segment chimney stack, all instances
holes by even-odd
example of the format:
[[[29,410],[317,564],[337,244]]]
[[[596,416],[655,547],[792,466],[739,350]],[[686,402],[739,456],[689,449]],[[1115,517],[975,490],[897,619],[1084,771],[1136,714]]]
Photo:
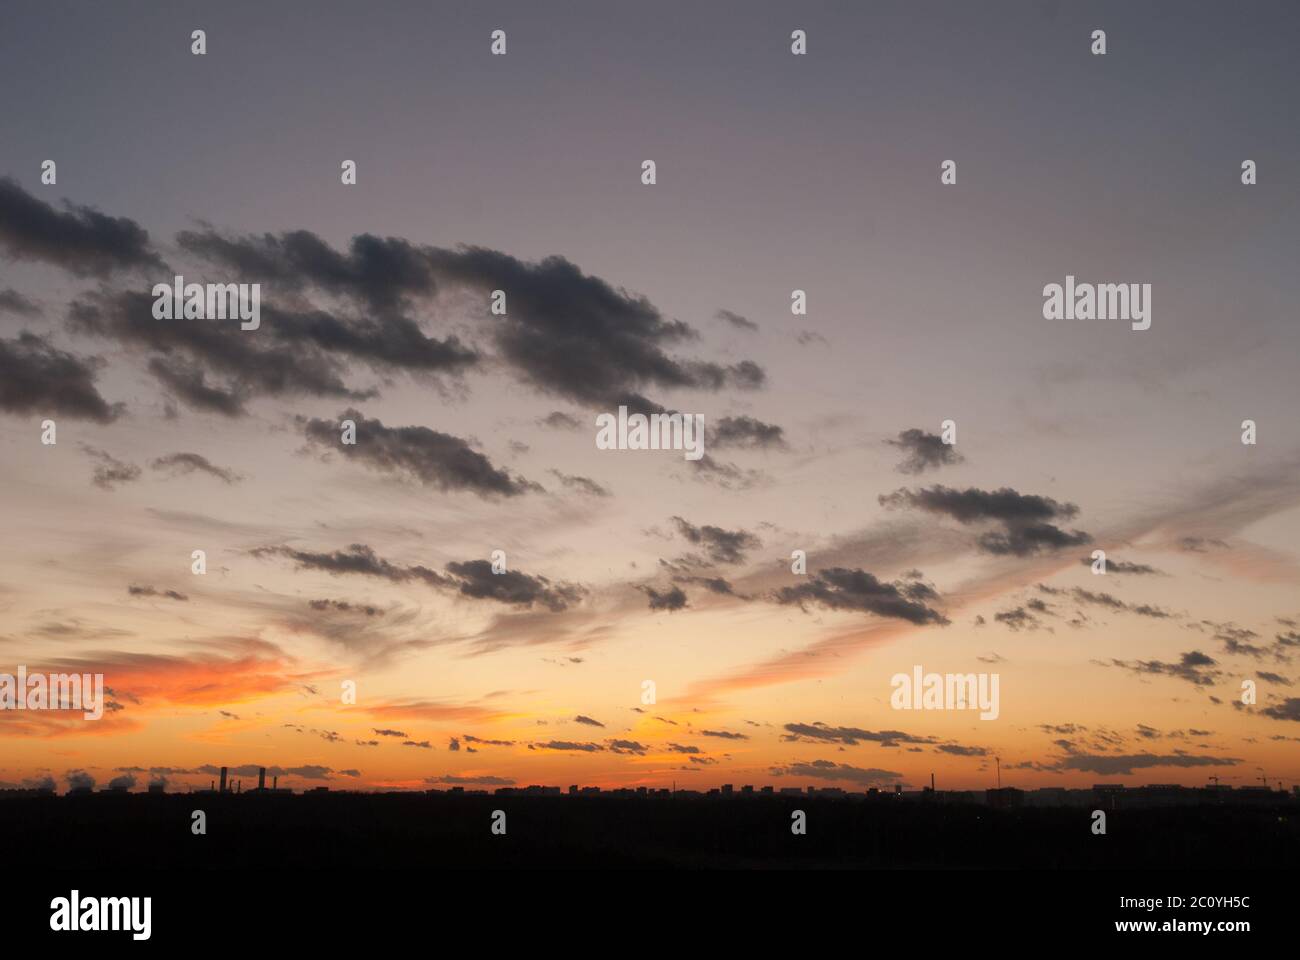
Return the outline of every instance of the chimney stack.
[[[265,791],[265,777],[266,771],[265,767],[259,768],[258,789],[260,791]]]
[[[222,766],[220,772],[220,792],[223,793],[227,792],[227,767]]]

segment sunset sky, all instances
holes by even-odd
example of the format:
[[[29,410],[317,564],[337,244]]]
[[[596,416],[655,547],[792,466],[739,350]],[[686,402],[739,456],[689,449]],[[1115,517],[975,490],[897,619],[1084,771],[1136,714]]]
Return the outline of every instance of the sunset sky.
[[[1015,786],[1300,781],[1300,273],[1300,87],[1294,80],[1300,16],[1290,3],[672,3],[97,4],[9,3],[0,43],[0,670],[103,672],[112,706],[98,722],[74,713],[0,711],[0,787],[44,782],[207,787],[215,767],[270,768],[294,789],[489,788],[500,785],[921,787],[964,789]],[[708,454],[596,449],[596,417],[621,405],[703,415]],[[151,288],[180,274],[193,283],[261,283],[263,322],[153,319]],[[1151,283],[1153,322],[1043,319],[1043,287],[1070,275],[1094,283]],[[1000,715],[891,709],[891,676],[925,671],[1000,675]],[[355,447],[338,443],[343,418],[359,424]],[[492,290],[507,292],[507,316],[489,313]],[[507,31],[507,55],[489,53],[492,30]],[[1090,54],[1092,30],[1107,31],[1107,55]],[[791,55],[794,29],[807,31],[808,55]],[[792,315],[791,291],[807,291],[807,315]],[[1096,548],[1111,561],[1105,577],[1089,570]],[[508,574],[487,570],[493,550],[505,551]],[[956,422],[956,445],[937,441],[944,420]],[[191,54],[193,30],[206,30],[207,54]]]

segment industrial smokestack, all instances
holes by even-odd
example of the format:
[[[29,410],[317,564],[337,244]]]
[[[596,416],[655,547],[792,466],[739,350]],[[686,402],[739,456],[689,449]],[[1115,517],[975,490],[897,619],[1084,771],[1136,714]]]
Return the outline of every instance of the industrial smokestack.
[[[278,775],[273,776],[273,790],[278,790]]]
[[[933,794],[935,787],[935,775],[932,771],[931,778],[931,790]]]
[[[227,792],[227,767],[223,766],[220,771],[220,792],[223,793]]]
[[[259,769],[258,790],[262,792],[265,788],[265,779],[266,769],[262,767]]]

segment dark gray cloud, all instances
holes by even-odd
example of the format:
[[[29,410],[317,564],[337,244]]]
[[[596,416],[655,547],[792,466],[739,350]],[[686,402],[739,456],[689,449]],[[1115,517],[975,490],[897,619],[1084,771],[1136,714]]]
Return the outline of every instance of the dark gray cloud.
[[[336,771],[331,767],[320,765],[308,765],[286,768],[276,765],[264,767],[268,777],[291,777],[312,780],[330,780],[335,772],[350,776],[355,774],[351,771]],[[233,777],[256,777],[262,767],[258,764],[245,764],[228,767],[228,774]],[[214,776],[219,774],[220,766],[212,764],[204,764],[192,771],[180,770],[173,772],[182,774],[193,773]]]
[[[368,617],[374,617],[383,616],[383,611],[376,607],[369,605],[354,604],[347,601],[331,599],[313,599],[308,604],[313,610],[322,611],[332,610],[344,613],[360,613]]]
[[[546,749],[560,751],[598,752],[604,749],[601,745],[589,742],[553,741],[541,742],[530,745],[530,748]]]
[[[1167,619],[1173,617],[1171,613],[1149,604],[1130,604],[1104,592],[1094,592],[1075,587],[1070,594],[1081,603],[1104,607],[1115,610],[1158,619]]]
[[[507,316],[496,318],[490,335],[502,359],[536,389],[591,407],[611,409],[622,403],[645,413],[664,409],[642,394],[648,387],[718,390],[728,387],[751,389],[764,385],[764,371],[750,360],[728,365],[671,356],[668,351],[698,336],[688,324],[664,318],[650,300],[616,289],[560,256],[529,263],[492,249],[470,246],[451,249],[416,246],[402,239],[357,235],[346,253],[338,252],[308,230],[233,238],[204,231],[179,234],[178,240],[188,251],[239,270],[241,276],[298,289],[313,288],[353,299],[387,315],[411,300],[424,299],[443,289],[472,291],[487,299],[494,289],[507,293]]]
[[[1112,664],[1137,674],[1152,674],[1169,676],[1184,680],[1198,686],[1210,686],[1218,681],[1220,674],[1217,661],[1196,649],[1182,654],[1178,663],[1169,663],[1157,660],[1145,661],[1141,660],[1129,661],[1113,659]]]
[[[619,739],[614,739],[607,742],[609,750],[617,754],[644,756],[648,748],[636,741]]]
[[[227,484],[234,484],[243,478],[235,472],[212,464],[207,458],[193,452],[179,452],[156,458],[149,463],[153,469],[170,471],[174,475],[183,475],[198,471],[216,477]]]
[[[830,726],[820,721],[812,724],[798,723],[786,723],[783,728],[786,732],[781,739],[790,742],[815,742],[836,743],[853,746],[863,742],[874,742],[886,746],[895,746],[900,743],[917,744],[932,744],[938,742],[935,738],[927,736],[917,736],[895,730],[871,731],[858,728],[839,726]]]
[[[599,497],[607,497],[611,495],[609,490],[594,480],[588,477],[566,474],[558,470],[549,471],[567,488],[576,490],[587,495]]]
[[[861,785],[877,785],[896,782],[902,779],[902,773],[876,768],[860,768],[845,764],[837,764],[823,759],[809,762],[797,761],[787,766],[771,768],[772,776],[810,777],[824,780],[849,782]]]
[[[319,309],[290,310],[263,303],[263,319],[280,340],[302,344],[311,344],[325,351],[365,363],[377,370],[397,370],[419,374],[459,373],[478,365],[481,359],[478,353],[452,336],[442,340],[426,335],[414,319],[398,314],[389,313],[357,316],[339,314]]]
[[[125,773],[117,777],[112,778],[108,783],[107,788],[112,791],[128,791],[137,785],[137,780],[133,773]]]
[[[151,299],[140,293],[91,293],[78,302],[72,319],[82,328],[154,355],[151,370],[181,402],[202,409],[237,415],[251,396],[297,393],[363,399],[374,394],[344,384],[344,359],[366,363],[376,370],[455,375],[481,363],[480,353],[452,337],[442,340],[428,336],[404,310],[444,289],[508,293],[508,315],[494,319],[488,335],[502,359],[519,377],[545,392],[605,410],[624,404],[646,413],[664,409],[643,395],[646,389],[757,389],[765,383],[765,372],[749,359],[728,365],[671,355],[669,351],[697,337],[690,325],[664,318],[649,300],[614,288],[558,256],[530,264],[497,251],[472,246],[452,250],[417,246],[403,239],[356,235],[346,251],[337,251],[309,230],[235,237],[201,229],[177,234],[181,248],[240,277],[240,282],[261,283],[295,308],[262,302],[263,327],[254,338],[236,326],[154,320]],[[18,190],[23,197],[67,228],[78,223],[129,225],[85,211],[61,215]],[[141,256],[119,229],[110,248],[114,257],[133,263],[161,265],[151,254]],[[346,299],[356,311],[321,309],[302,300],[308,290]],[[62,257],[66,264],[87,272],[103,272],[82,243],[77,257]],[[57,256],[68,244],[44,247],[46,256]],[[14,251],[38,249],[28,242],[11,246]],[[226,383],[208,380],[207,372],[226,378]]]
[[[539,425],[554,429],[576,430],[583,426],[581,422],[574,417],[561,411],[555,411],[537,421]]]
[[[752,488],[762,480],[763,476],[759,471],[742,469],[733,463],[718,460],[706,452],[699,460],[687,461],[687,468],[692,478],[700,482],[713,484],[728,490],[744,490]]]
[[[864,570],[835,567],[821,570],[802,583],[781,588],[774,595],[775,601],[782,604],[796,604],[802,607],[808,603],[815,603],[833,610],[855,610],[903,620],[919,625],[933,623],[945,625],[951,621],[921,601],[933,598],[934,591],[925,585],[905,581],[883,582]]]
[[[567,583],[554,583],[547,578],[510,570],[494,575],[490,561],[480,560],[448,563],[443,574],[421,565],[401,566],[377,556],[372,547],[362,544],[351,544],[346,551],[318,552],[300,550],[284,545],[255,548],[249,552],[256,557],[280,556],[292,560],[301,568],[320,570],[335,575],[352,574],[376,577],[396,583],[419,581],[438,589],[453,590],[464,596],[476,599],[490,599],[516,606],[541,605],[556,613],[580,602],[586,591],[581,586]]]
[[[579,715],[574,718],[574,722],[587,725],[604,728],[605,724],[585,715]]]
[[[1279,704],[1269,706],[1261,709],[1258,713],[1273,719],[1300,722],[1300,698],[1287,698]]]
[[[1250,642],[1261,638],[1257,632],[1248,628],[1240,627],[1233,623],[1213,624],[1215,628],[1214,638],[1222,643],[1225,653],[1252,657],[1259,660],[1271,652],[1268,646]]]
[[[153,317],[151,294],[101,291],[84,295],[73,304],[68,318],[76,328],[151,355],[149,370],[181,401],[194,408],[233,416],[241,414],[247,401],[255,396],[312,395],[362,400],[376,395],[375,389],[352,389],[342,379],[353,361],[382,373],[403,372],[416,376],[457,375],[479,363],[479,355],[453,337],[441,340],[426,335],[415,320],[395,312],[348,314],[331,312],[306,305],[290,310],[264,298],[261,306],[262,326],[256,331],[244,331],[236,324],[218,320],[189,320],[183,323]],[[225,378],[225,383],[208,380],[208,374]]]
[[[737,596],[731,583],[723,577],[709,577],[683,574],[674,576],[674,583],[702,586],[714,593],[722,595]]]
[[[944,443],[940,435],[932,434],[917,428],[910,428],[899,433],[896,439],[886,440],[887,443],[905,452],[905,458],[896,468],[899,472],[912,475],[918,475],[929,469],[937,469],[946,465],[953,465],[963,462],[964,458],[956,449],[954,445]]]
[[[170,394],[192,409],[220,414],[232,418],[242,416],[246,413],[243,392],[209,383],[206,373],[199,364],[179,357],[166,358],[156,357],[149,361],[147,368]]]
[[[257,396],[315,396],[359,400],[375,397],[376,390],[353,390],[342,379],[347,367],[343,358],[312,342],[292,336],[293,326],[279,322],[275,308],[262,304],[262,326],[256,331],[242,331],[237,323],[218,320],[190,320],[179,322],[153,317],[153,298],[145,292],[96,292],[84,294],[70,305],[67,321],[74,330],[118,342],[122,346],[153,356],[148,368],[176,398],[191,408],[234,416],[242,413],[247,402]],[[225,378],[223,383],[208,379],[209,374]]]
[[[953,743],[937,745],[936,751],[957,756],[987,756],[989,752],[987,748],[954,744]]]
[[[44,312],[39,305],[12,288],[6,288],[0,291],[0,311],[8,312],[25,317],[38,317]]]
[[[300,568],[321,570],[333,575],[352,574],[371,576],[397,583],[419,580],[436,587],[446,587],[452,585],[452,580],[422,565],[402,566],[393,564],[377,556],[372,548],[363,544],[351,544],[347,550],[338,550],[331,553],[304,551],[285,546],[259,547],[251,550],[250,554],[255,557],[281,556],[294,561]]]
[[[274,775],[281,776],[286,775],[290,777],[312,780],[329,780],[335,771],[328,766],[309,764],[288,768],[284,768],[282,772]],[[241,776],[251,776],[255,774],[249,767],[247,772],[241,772]],[[271,775],[274,768],[267,768],[268,775]],[[342,774],[351,775],[348,771],[337,771]]]
[[[46,792],[54,792],[57,788],[57,784],[53,777],[47,774],[41,777],[36,777],[24,778],[21,782],[21,788],[25,789],[38,790]]]
[[[500,746],[502,747],[513,746],[515,742],[511,741],[486,739],[482,739],[472,735],[462,735],[461,739],[466,743],[475,744],[483,746]]]
[[[1105,563],[1106,574],[1154,575],[1158,575],[1162,572],[1149,565],[1117,560],[1107,556]],[[1091,567],[1095,561],[1090,557],[1081,558],[1082,565]]]
[[[102,489],[111,491],[120,485],[138,480],[143,474],[139,466],[121,461],[104,451],[83,443],[80,447],[84,453],[98,461],[92,476],[92,483]]]
[[[393,729],[382,728],[372,728],[374,734],[378,736],[393,737],[403,739],[410,739],[407,733]]]
[[[1076,753],[1061,759],[1057,765],[1057,769],[1074,770],[1102,775],[1128,775],[1139,769],[1146,769],[1154,767],[1175,767],[1188,768],[1210,766],[1234,766],[1244,762],[1240,759],[1182,754],[1161,755],[1153,754],[1103,755],[1080,754]]]
[[[66,210],[62,212],[30,194],[10,177],[0,177],[0,249],[9,259],[49,263],[79,276],[105,276],[119,269],[141,267],[163,268],[163,263],[150,247],[147,231],[128,218],[107,216],[89,207],[65,203]]]
[[[678,516],[673,516],[672,520],[679,534],[692,544],[702,547],[710,560],[715,563],[737,564],[744,561],[748,550],[761,546],[761,542],[755,535],[743,530],[730,531],[716,526],[709,525],[697,526]]]
[[[1211,549],[1228,549],[1229,545],[1222,540],[1195,536],[1184,536],[1178,542],[1181,549],[1188,552],[1207,552]]]
[[[466,247],[455,250],[428,249],[426,253],[440,282],[488,293],[495,288],[508,292],[508,314],[496,327],[493,339],[503,359],[536,388],[586,406],[610,409],[623,404],[641,412],[660,412],[663,407],[643,394],[649,388],[717,391],[726,387],[753,389],[762,386],[766,375],[752,360],[730,365],[673,357],[668,351],[698,336],[693,329],[680,321],[665,319],[649,300],[614,288],[601,278],[583,274],[578,267],[560,256],[529,264],[501,252],[479,247]]]
[[[450,785],[512,786],[516,784],[516,780],[512,778],[489,775],[476,775],[464,776],[448,774],[440,777],[425,778],[424,782],[431,785],[445,784]]]
[[[149,585],[129,585],[128,590],[129,595],[134,596],[165,598],[183,602],[188,600],[187,595],[173,590],[161,590]]]
[[[554,612],[560,612],[580,602],[587,591],[576,584],[552,582],[547,577],[530,575],[514,570],[507,570],[498,574],[492,572],[492,564],[486,559],[447,563],[445,570],[456,580],[460,595],[478,599],[491,599],[508,604],[527,607],[538,604]]]
[[[82,358],[55,348],[44,338],[24,331],[13,339],[0,339],[0,409],[10,413],[61,416],[108,423],[121,416],[123,404],[109,404],[100,394],[95,384],[97,373],[104,363],[98,358]]]
[[[701,730],[700,735],[708,737],[730,740],[750,740],[749,736],[744,734],[722,730],[717,731],[711,730]]]
[[[743,316],[727,309],[719,309],[715,314],[715,319],[721,320],[728,324],[734,328],[750,332],[756,332],[759,328],[757,324]]]
[[[84,770],[70,770],[65,773],[65,778],[68,784],[70,790],[92,790],[96,782],[95,778]]]
[[[368,419],[356,409],[347,409],[335,420],[310,419],[301,421],[303,432],[309,441],[382,473],[407,476],[440,490],[464,490],[483,497],[516,496],[541,487],[494,466],[487,457],[471,448],[465,440],[421,426],[387,427],[379,419]],[[356,425],[355,444],[341,443],[342,420],[352,420]]]
[[[1039,629],[1042,625],[1041,621],[1023,606],[1019,606],[1002,612],[995,613],[994,620],[1005,625],[1013,631],[1018,631],[1023,629],[1034,630]]]
[[[733,417],[723,417],[714,424],[709,433],[709,446],[714,449],[738,448],[743,449],[787,449],[783,427],[763,422],[747,415]]]
[[[675,611],[685,608],[687,604],[687,596],[679,587],[674,586],[666,591],[661,592],[652,587],[643,585],[638,588],[648,596],[648,609],[655,610]]]
[[[368,234],[353,236],[347,253],[337,251],[314,233],[304,230],[239,237],[224,235],[212,230],[180,232],[176,241],[190,253],[235,271],[246,282],[268,283],[295,290],[313,287],[331,294],[350,297],[377,311],[391,311],[413,296],[428,296],[437,288],[428,259],[419,248],[400,238],[383,238]]]
[[[911,507],[950,517],[965,525],[987,522],[999,523],[1004,531],[984,533],[976,540],[981,550],[997,555],[1027,556],[1042,551],[1089,543],[1092,537],[1081,531],[1067,532],[1049,521],[1069,520],[1078,514],[1077,506],[1036,495],[1026,495],[1005,487],[992,492],[969,487],[964,491],[938,485],[914,491],[903,489],[877,498],[886,507]]]

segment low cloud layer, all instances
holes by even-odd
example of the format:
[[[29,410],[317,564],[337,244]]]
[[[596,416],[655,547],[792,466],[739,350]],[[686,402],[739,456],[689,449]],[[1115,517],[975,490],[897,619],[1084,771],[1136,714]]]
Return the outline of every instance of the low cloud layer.
[[[972,488],[958,490],[941,485],[918,490],[901,489],[878,498],[881,505],[892,508],[909,507],[949,517],[964,525],[992,523],[1002,526],[1002,531],[982,533],[976,541],[980,549],[991,554],[1023,556],[1091,542],[1089,534],[1076,530],[1067,532],[1051,521],[1072,520],[1078,513],[1078,506],[1037,495],[1026,495],[1006,487],[991,492]]]

